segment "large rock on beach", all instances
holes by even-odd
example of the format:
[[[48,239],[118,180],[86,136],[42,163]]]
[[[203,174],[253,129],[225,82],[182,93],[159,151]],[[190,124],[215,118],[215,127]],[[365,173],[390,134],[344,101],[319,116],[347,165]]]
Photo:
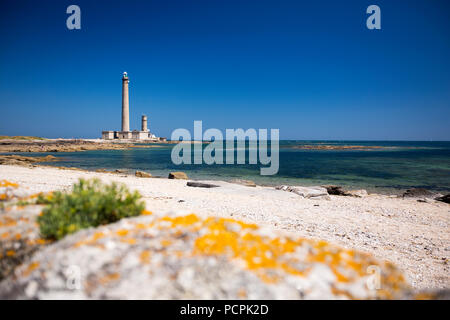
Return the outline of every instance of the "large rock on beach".
[[[187,180],[188,178],[189,177],[185,174],[187,173],[181,172],[170,172],[168,176],[169,179],[180,179]]]
[[[448,203],[450,204],[450,194],[448,194],[446,195],[437,197],[436,199],[435,197],[435,200],[443,202]]]
[[[250,223],[227,218],[209,217],[205,218],[194,214],[182,215],[177,214],[167,215],[151,214],[121,221],[94,229],[85,229],[47,246],[37,252],[25,263],[15,269],[13,274],[0,283],[0,299],[350,299],[403,298],[409,293],[410,288],[397,268],[388,262],[380,261],[365,253],[339,247],[326,242],[300,238],[266,229]]]
[[[436,194],[426,189],[422,188],[412,188],[405,191],[402,196],[405,198],[431,198],[435,196],[436,196]]]
[[[135,174],[136,177],[147,178],[151,178],[152,176],[151,174],[143,171],[136,171]]]
[[[190,187],[210,188],[220,187],[218,185],[207,183],[191,181],[188,181],[186,185]]]
[[[326,189],[328,193],[328,194],[332,195],[347,196],[360,197],[364,197],[368,195],[367,191],[363,189],[357,190],[347,190],[342,187],[343,186],[329,185],[323,185],[322,187]]]
[[[323,185],[322,187],[326,189],[329,195],[335,195],[346,196],[348,195],[347,191],[342,188],[341,186],[331,185]]]
[[[295,186],[289,186],[283,185],[281,186],[277,186],[276,189],[295,193],[305,198],[312,199],[329,199],[329,196],[326,188],[318,186],[309,187]]]
[[[364,189],[359,189],[361,190],[351,190],[347,191],[347,195],[349,196],[358,197],[363,197],[368,196],[368,192]]]

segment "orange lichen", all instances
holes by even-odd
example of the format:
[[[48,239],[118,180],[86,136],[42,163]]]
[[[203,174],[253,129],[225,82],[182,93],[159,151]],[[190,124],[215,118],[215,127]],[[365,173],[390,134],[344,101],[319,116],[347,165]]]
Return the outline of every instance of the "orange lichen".
[[[152,215],[152,212],[147,210],[143,210],[141,214],[142,215]]]
[[[116,281],[117,280],[120,278],[120,274],[118,273],[111,273],[106,275],[101,278],[100,279],[100,283],[104,285],[112,281]]]
[[[1,234],[1,238],[4,239],[6,239],[10,237],[10,233],[9,232],[5,232]]]
[[[303,271],[295,268],[292,264],[293,260],[285,256],[286,254],[293,253],[298,246],[302,244],[302,240],[282,239],[276,238],[274,239],[249,232],[244,233],[240,233],[238,228],[254,230],[258,226],[231,219],[223,218],[207,218],[204,223],[205,227],[208,229],[208,233],[196,239],[194,245],[194,254],[201,254],[211,255],[224,254],[229,254],[234,258],[244,261],[248,269],[262,272],[257,272],[264,281],[271,282],[277,281],[277,277],[271,276],[261,271],[265,269],[278,269],[294,275],[302,275]]]
[[[6,253],[7,256],[10,257],[15,256],[16,252],[13,250],[8,250]]]
[[[142,251],[140,255],[140,259],[141,263],[142,263],[146,264],[150,262],[150,251],[149,251],[145,250],[147,251]]]
[[[44,245],[53,241],[39,238],[37,239],[30,239],[26,241],[27,245]]]
[[[92,245],[96,244],[97,240],[98,240],[104,237],[106,235],[102,232],[100,231],[98,231],[94,233],[91,238],[81,240],[74,244],[75,247],[79,247],[83,245]]]
[[[18,222],[13,219],[9,217],[5,217],[4,219],[0,220],[0,227],[9,227],[16,226]]]
[[[126,236],[129,232],[129,230],[125,229],[119,229],[121,230],[117,230],[116,233],[117,235],[121,237]]]
[[[172,241],[165,239],[164,238],[161,242],[161,245],[165,247],[166,247],[172,244]]]
[[[19,184],[15,183],[5,180],[0,180],[0,187],[7,187],[18,188],[19,186]]]
[[[168,222],[171,224],[170,227],[186,227],[200,221],[200,219],[194,214],[190,214],[185,216],[169,217],[165,217],[161,218],[161,221]]]
[[[121,239],[121,243],[122,242],[130,244],[136,244],[136,239],[132,238],[123,238],[125,239]]]
[[[38,268],[40,264],[39,262],[34,262],[30,263],[26,270],[23,273],[24,276],[28,276],[31,272]]]

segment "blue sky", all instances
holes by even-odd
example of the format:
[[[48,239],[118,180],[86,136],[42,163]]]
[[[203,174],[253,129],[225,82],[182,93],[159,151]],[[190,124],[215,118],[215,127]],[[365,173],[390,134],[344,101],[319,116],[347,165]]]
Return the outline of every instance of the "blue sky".
[[[0,135],[32,135],[50,137],[100,137],[102,129],[119,130],[121,122],[121,73],[127,71],[130,78],[130,107],[131,129],[138,129],[141,114],[148,114],[150,130],[160,136],[170,137],[172,130],[182,127],[193,130],[193,120],[203,120],[203,128],[279,128],[281,139],[450,140],[450,2],[434,0],[276,1],[193,0],[175,1],[77,1],[42,1],[4,0],[0,3],[0,65],[2,72],[0,79]],[[75,3],[81,7],[81,30],[67,30],[66,25],[66,7]],[[373,3],[381,8],[381,30],[367,30],[365,9]]]

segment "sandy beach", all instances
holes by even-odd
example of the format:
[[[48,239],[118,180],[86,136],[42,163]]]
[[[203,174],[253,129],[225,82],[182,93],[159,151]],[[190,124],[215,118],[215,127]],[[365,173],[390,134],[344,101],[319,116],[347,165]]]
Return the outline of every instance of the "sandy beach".
[[[99,178],[106,182],[115,181],[124,183],[131,189],[139,191],[145,199],[148,209],[155,212],[181,212],[209,216],[231,217],[294,234],[301,237],[325,240],[347,248],[356,249],[373,254],[377,258],[390,261],[402,270],[413,287],[419,289],[446,288],[450,287],[449,267],[448,263],[450,256],[450,233],[449,204],[431,200],[420,202],[415,199],[405,199],[392,196],[372,194],[362,197],[330,196],[330,200],[314,200],[301,197],[297,194],[276,189],[272,187],[250,187],[226,182],[214,181],[218,188],[198,188],[186,186],[186,180],[173,180],[157,178],[139,178],[134,176],[106,173],[86,172],[45,167],[35,167],[31,168],[7,165],[0,165],[0,179],[4,179],[17,183],[33,192],[43,192],[68,189],[80,178]]]

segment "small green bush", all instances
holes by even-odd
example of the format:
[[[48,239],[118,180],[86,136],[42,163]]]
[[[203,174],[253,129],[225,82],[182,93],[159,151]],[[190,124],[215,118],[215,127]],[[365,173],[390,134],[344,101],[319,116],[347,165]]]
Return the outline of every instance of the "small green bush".
[[[137,192],[130,192],[125,185],[113,183],[107,186],[97,179],[88,180],[80,179],[78,183],[74,185],[71,193],[55,192],[46,197],[42,195],[38,197],[37,202],[47,205],[37,220],[40,227],[40,231],[43,237],[50,239],[60,239],[67,235],[75,232],[81,229],[102,225],[114,222],[126,217],[139,216],[146,206],[141,200],[141,195]]]

